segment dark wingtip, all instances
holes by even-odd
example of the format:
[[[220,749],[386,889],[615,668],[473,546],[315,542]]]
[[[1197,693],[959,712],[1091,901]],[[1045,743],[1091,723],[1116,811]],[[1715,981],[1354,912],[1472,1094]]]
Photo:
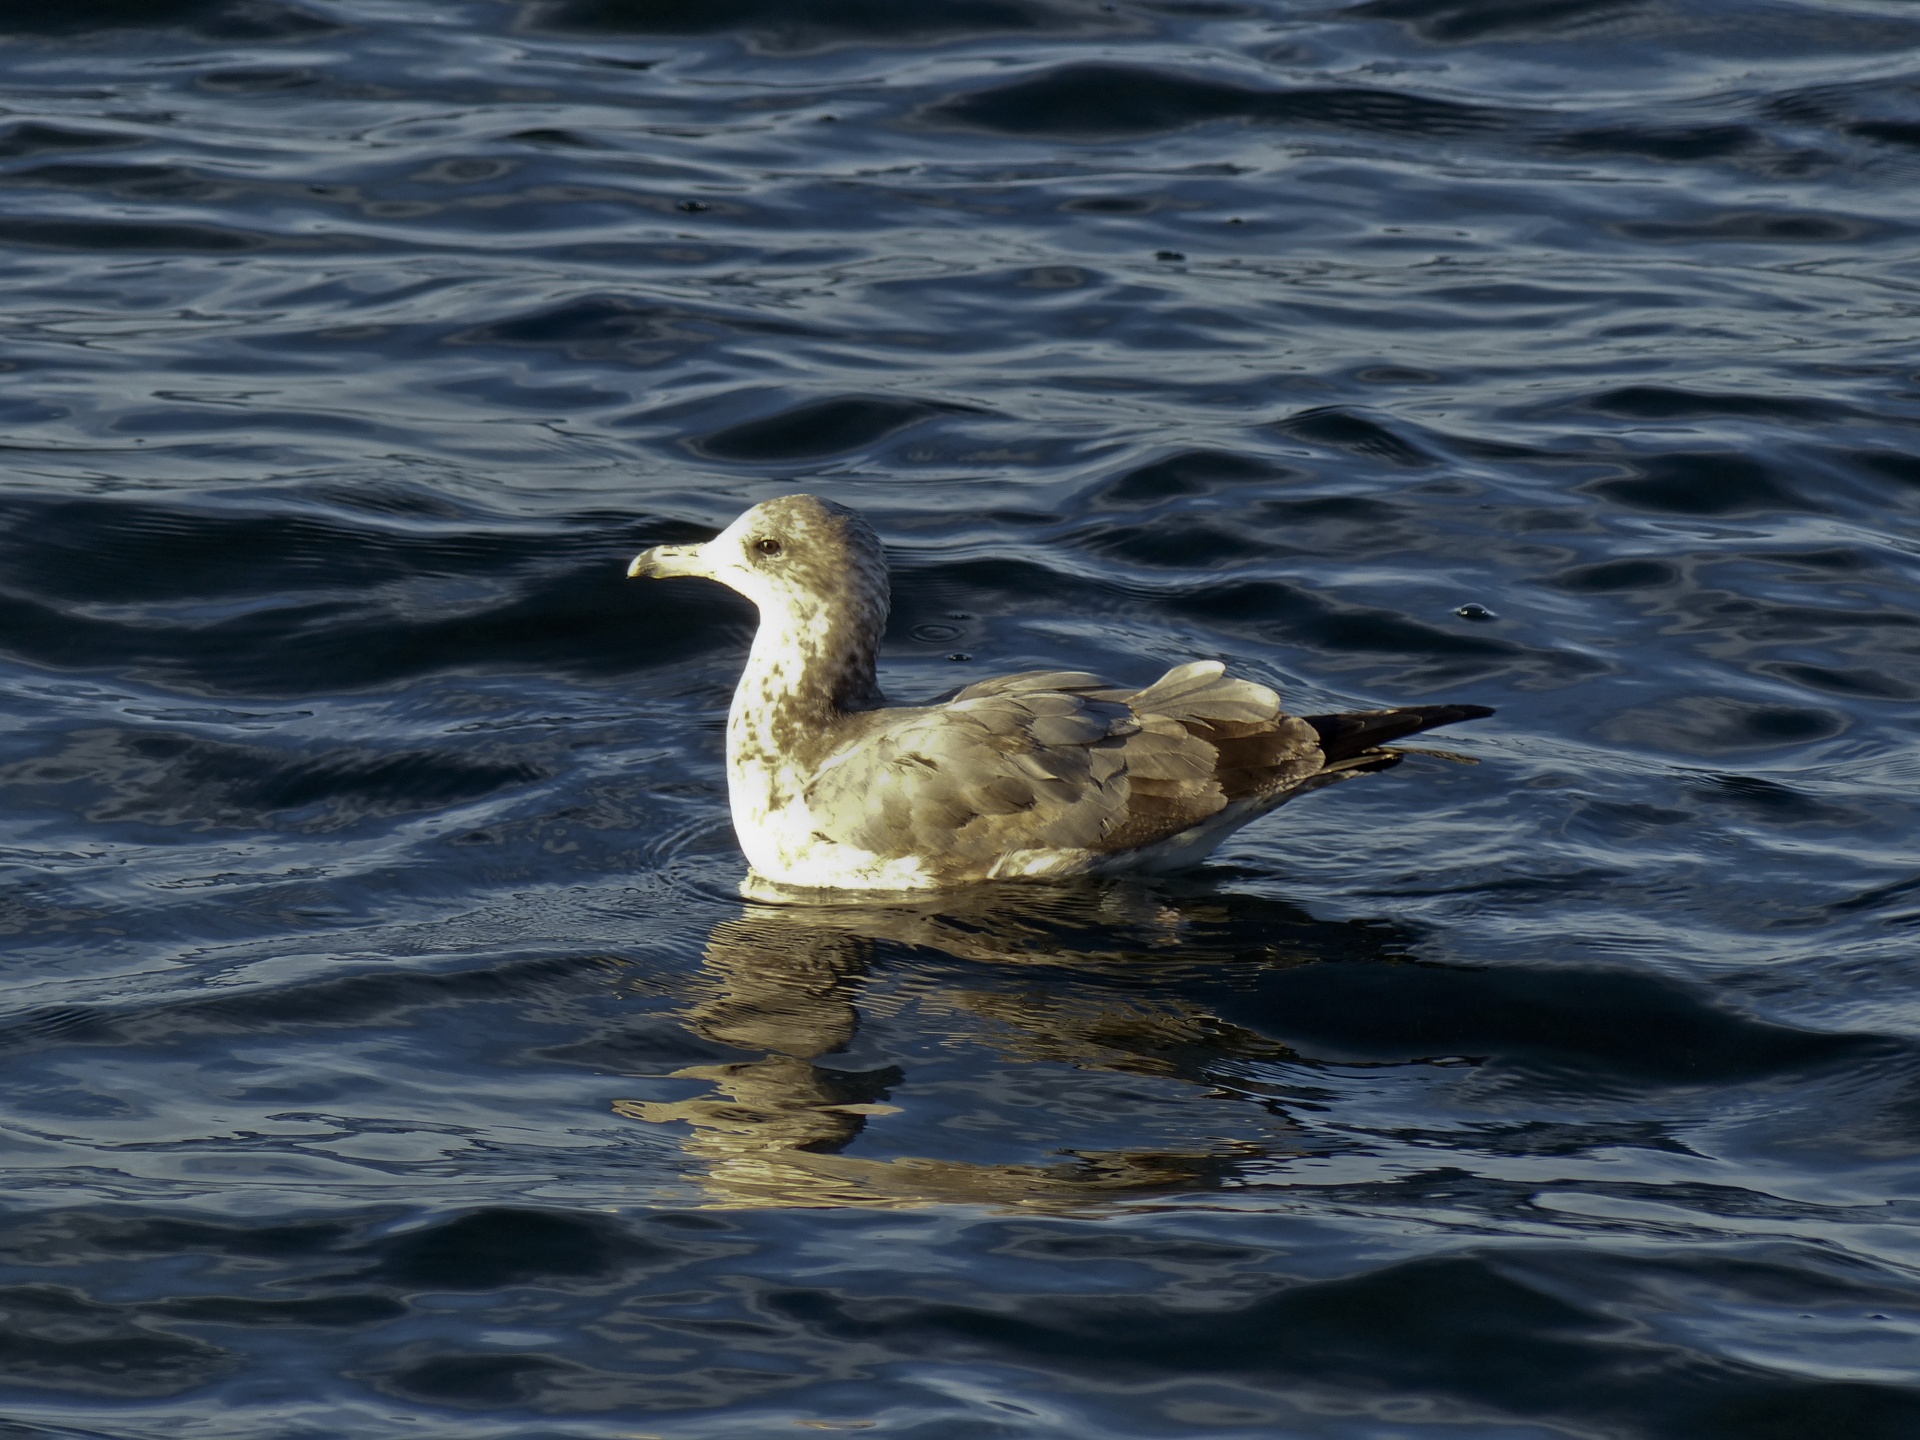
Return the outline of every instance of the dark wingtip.
[[[1347,759],[1384,744],[1445,725],[1494,715],[1492,707],[1470,704],[1449,704],[1302,717],[1317,733],[1327,761]]]

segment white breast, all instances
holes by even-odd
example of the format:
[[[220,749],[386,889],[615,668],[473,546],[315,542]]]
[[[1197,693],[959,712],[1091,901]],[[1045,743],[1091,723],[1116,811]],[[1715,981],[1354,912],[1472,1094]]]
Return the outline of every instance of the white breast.
[[[762,877],[785,885],[814,888],[913,890],[931,888],[937,883],[917,858],[884,857],[863,848],[821,838],[815,817],[803,799],[808,776],[789,764],[772,767],[738,759],[738,748],[729,745],[729,787],[731,811],[737,838],[752,870]]]

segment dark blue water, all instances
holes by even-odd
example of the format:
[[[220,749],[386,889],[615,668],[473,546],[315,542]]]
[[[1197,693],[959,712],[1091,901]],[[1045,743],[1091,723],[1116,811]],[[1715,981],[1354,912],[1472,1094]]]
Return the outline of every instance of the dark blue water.
[[[1373,0],[1344,8],[1278,0],[0,0],[0,935],[0,1432],[8,1437],[697,1439],[852,1430],[924,1440],[1317,1437],[1333,1440],[1906,1440],[1920,1434],[1920,251],[1920,13],[1892,0]],[[799,488],[862,507],[892,546],[898,594],[882,679],[899,699],[1038,664],[1144,679],[1200,655],[1282,688],[1297,708],[1467,700],[1500,713],[1438,737],[1477,766],[1427,758],[1289,806],[1188,878],[799,911],[746,904],[726,813],[720,727],[752,616],[718,588],[622,579],[641,545],[700,537],[755,500]]]

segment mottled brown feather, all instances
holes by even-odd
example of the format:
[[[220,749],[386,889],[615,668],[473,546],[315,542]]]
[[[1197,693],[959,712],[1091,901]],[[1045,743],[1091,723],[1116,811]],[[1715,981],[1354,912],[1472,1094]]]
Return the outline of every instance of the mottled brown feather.
[[[851,747],[808,786],[806,800],[827,836],[886,856],[919,855],[951,870],[980,868],[1017,851],[1055,848],[1114,854],[1149,847],[1203,823],[1238,801],[1279,803],[1294,793],[1359,771],[1394,764],[1395,752],[1378,750],[1378,742],[1485,712],[1481,707],[1451,706],[1301,718],[1283,715],[1275,692],[1202,663],[1179,667],[1145,689],[1128,692],[1083,672],[1029,672],[971,685],[946,705],[848,716]]]

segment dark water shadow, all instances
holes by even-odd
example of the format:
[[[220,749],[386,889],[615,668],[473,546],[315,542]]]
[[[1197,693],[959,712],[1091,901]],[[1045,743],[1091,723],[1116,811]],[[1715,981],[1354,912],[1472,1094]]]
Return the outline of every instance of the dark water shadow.
[[[686,442],[696,454],[737,462],[774,463],[806,460],[861,449],[905,429],[946,414],[978,413],[976,408],[882,395],[850,395],[806,403],[775,414],[739,423]]]
[[[275,0],[70,0],[58,5],[33,5],[10,0],[0,6],[0,35],[35,37],[64,37],[132,29],[178,29],[205,40],[254,43],[301,40],[337,33],[346,27],[338,21],[305,8]]]
[[[585,36],[740,37],[753,49],[781,53],[802,53],[853,45],[895,46],[951,42],[985,36],[1055,36],[1137,32],[1146,28],[1115,6],[1080,0],[919,0],[909,5],[887,0],[711,0],[699,5],[677,0],[549,0],[530,9],[535,28]]]
[[[315,497],[306,514],[276,514],[250,509],[23,496],[0,506],[0,655],[55,669],[131,671],[177,689],[225,694],[294,694],[389,685],[431,671],[478,668],[613,671],[664,663],[699,652],[737,623],[743,607],[666,588],[637,595],[623,569],[641,534],[677,540],[685,528],[671,522],[589,512],[523,524],[454,513],[411,513],[404,494],[362,491]]]
[[[1379,135],[1442,137],[1499,127],[1509,121],[1497,111],[1447,100],[1362,87],[1338,86],[1265,89],[1191,73],[1115,63],[1083,62],[1045,71],[1006,84],[947,98],[923,112],[928,123],[1007,135],[1113,138],[1169,133],[1202,124],[1224,121],[1312,127]]]
[[[1651,8],[1644,0],[1372,0],[1342,12],[1347,18],[1388,20],[1402,24],[1424,39],[1437,44],[1469,44],[1486,40],[1517,41],[1556,39]]]

